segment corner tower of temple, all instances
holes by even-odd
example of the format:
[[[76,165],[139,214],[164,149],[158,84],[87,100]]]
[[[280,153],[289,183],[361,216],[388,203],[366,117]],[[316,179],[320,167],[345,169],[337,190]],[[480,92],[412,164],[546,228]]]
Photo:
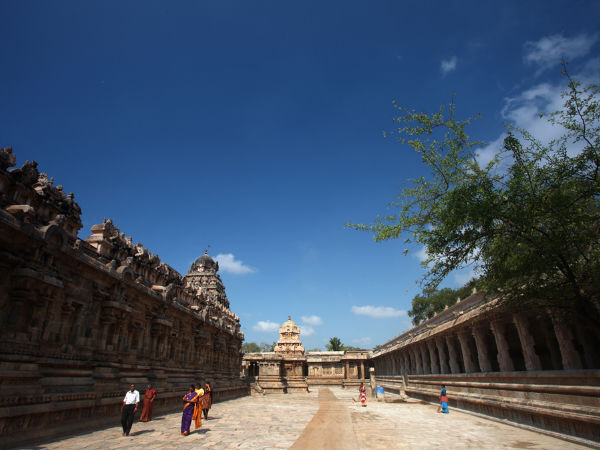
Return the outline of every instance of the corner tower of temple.
[[[274,349],[275,353],[279,353],[294,356],[304,356],[305,350],[300,339],[300,328],[296,323],[291,320],[291,316],[288,316],[288,320],[282,324],[279,330],[280,337]]]
[[[227,308],[231,307],[227,298],[224,285],[218,273],[219,267],[218,262],[214,261],[206,252],[194,262],[187,273],[184,278],[185,286],[194,290],[196,294],[215,304]]]

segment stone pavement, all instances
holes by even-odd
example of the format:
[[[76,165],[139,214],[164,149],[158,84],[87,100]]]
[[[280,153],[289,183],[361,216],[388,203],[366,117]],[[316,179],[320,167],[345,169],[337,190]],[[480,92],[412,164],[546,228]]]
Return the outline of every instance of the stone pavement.
[[[344,448],[347,441],[362,449],[498,449],[581,449],[588,448],[542,434],[514,427],[454,410],[449,415],[437,414],[435,405],[419,403],[386,403],[370,401],[366,408],[353,400],[357,393],[339,388],[331,388],[304,394],[273,395],[245,397],[214,404],[208,419],[200,429],[185,437],[180,436],[180,412],[157,417],[148,423],[135,422],[129,437],[122,437],[120,425],[26,447],[34,449],[145,449],[277,449],[300,448],[305,442],[312,448]],[[339,427],[355,435],[344,441],[337,441],[337,445],[331,445],[323,434],[332,426],[320,427],[324,418],[333,413],[340,420]],[[115,417],[115,423],[119,424],[119,417]],[[325,445],[311,445],[321,442]]]

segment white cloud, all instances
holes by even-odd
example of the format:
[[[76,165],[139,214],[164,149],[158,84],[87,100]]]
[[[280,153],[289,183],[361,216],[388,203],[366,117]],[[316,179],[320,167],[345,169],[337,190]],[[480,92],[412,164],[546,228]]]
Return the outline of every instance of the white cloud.
[[[555,84],[545,82],[536,84],[522,91],[515,96],[506,98],[501,113],[502,117],[509,123],[527,131],[537,140],[545,144],[564,135],[565,129],[560,126],[551,124],[548,120],[549,115],[554,112],[563,109],[564,99],[561,94],[566,88],[566,84],[563,80]],[[582,70],[573,77],[584,85],[597,84],[600,77],[600,58],[592,58],[586,62]],[[507,133],[502,133],[495,140],[491,141],[488,145],[477,150],[477,159],[481,166],[485,166],[496,155],[502,150],[502,145]],[[568,145],[567,151],[569,155],[573,156],[581,151],[583,143]],[[498,169],[502,171],[511,161],[508,154],[504,157],[509,158],[501,162]]]
[[[353,339],[352,342],[354,344],[368,346],[372,343],[372,338],[368,337],[362,337],[364,338]]]
[[[490,142],[485,146],[481,148],[476,151],[476,155],[477,161],[480,167],[486,167],[491,161],[500,151],[502,148],[504,140],[506,136],[505,132],[496,139]]]
[[[477,275],[475,268],[472,266],[464,270],[458,271],[458,272],[454,274],[454,279],[456,283],[460,286],[464,286],[467,283]]]
[[[312,326],[308,325],[303,325],[301,328],[301,334],[303,337],[307,337],[312,335],[315,334],[316,331]]]
[[[246,274],[256,272],[256,269],[249,266],[243,264],[242,260],[236,260],[234,255],[231,253],[226,254],[218,254],[215,259],[219,264],[220,271],[229,273],[234,274]]]
[[[315,326],[322,325],[323,321],[322,320],[319,316],[313,315],[311,316],[303,316],[301,317],[304,324],[309,325]]]
[[[279,324],[271,321],[266,320],[268,321],[260,321],[255,324],[252,328],[254,331],[261,332],[273,332],[278,330],[280,326]]]
[[[457,57],[453,56],[447,59],[443,59],[440,64],[440,68],[443,76],[444,76],[450,72],[455,70],[457,65]]]
[[[529,41],[524,44],[525,52],[524,61],[529,64],[537,65],[536,75],[548,69],[554,67],[558,68],[558,66],[563,59],[568,62],[588,54],[592,47],[598,39],[598,34],[591,35],[583,34],[570,38],[566,38],[561,34],[554,34],[556,35],[546,36],[537,41]]]
[[[414,253],[413,254],[420,262],[424,262],[426,261],[428,257],[427,248],[428,247],[424,246],[423,247]]]
[[[407,312],[403,310],[398,310],[391,307],[379,306],[366,305],[366,306],[351,306],[351,312],[357,315],[364,315],[376,319],[380,319],[400,317],[407,317]]]

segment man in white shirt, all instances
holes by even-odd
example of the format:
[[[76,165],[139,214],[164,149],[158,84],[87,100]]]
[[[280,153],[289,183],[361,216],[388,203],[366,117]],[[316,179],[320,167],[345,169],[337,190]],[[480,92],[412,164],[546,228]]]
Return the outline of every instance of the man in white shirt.
[[[130,432],[135,414],[137,410],[139,402],[139,392],[135,388],[134,384],[130,384],[130,389],[125,395],[121,408],[121,422],[123,430],[123,436],[128,436]]]

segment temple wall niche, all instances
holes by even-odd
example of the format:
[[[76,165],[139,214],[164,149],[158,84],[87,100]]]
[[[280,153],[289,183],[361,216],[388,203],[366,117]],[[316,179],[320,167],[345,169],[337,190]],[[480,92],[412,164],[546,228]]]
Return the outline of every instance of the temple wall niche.
[[[89,417],[85,428],[113,420],[118,414],[122,397],[130,382],[134,382],[142,394],[146,384],[151,383],[159,393],[155,406],[157,412],[179,407],[181,393],[192,383],[208,380],[214,383],[216,400],[247,393],[247,386],[239,380],[240,349],[243,338],[238,317],[232,312],[218,273],[218,264],[207,255],[200,257],[184,277],[141,245],[136,244],[108,219],[92,227],[92,234],[84,240],[78,238],[81,211],[72,194],[67,194],[46,175],[38,172],[36,163],[27,162],[21,168],[9,169],[16,162],[11,149],[0,149],[0,370],[4,374],[0,383],[0,405],[5,412],[0,420],[0,437],[5,445],[17,445],[27,439],[34,440],[85,427],[80,417]],[[28,425],[24,431],[21,425],[26,417]]]

